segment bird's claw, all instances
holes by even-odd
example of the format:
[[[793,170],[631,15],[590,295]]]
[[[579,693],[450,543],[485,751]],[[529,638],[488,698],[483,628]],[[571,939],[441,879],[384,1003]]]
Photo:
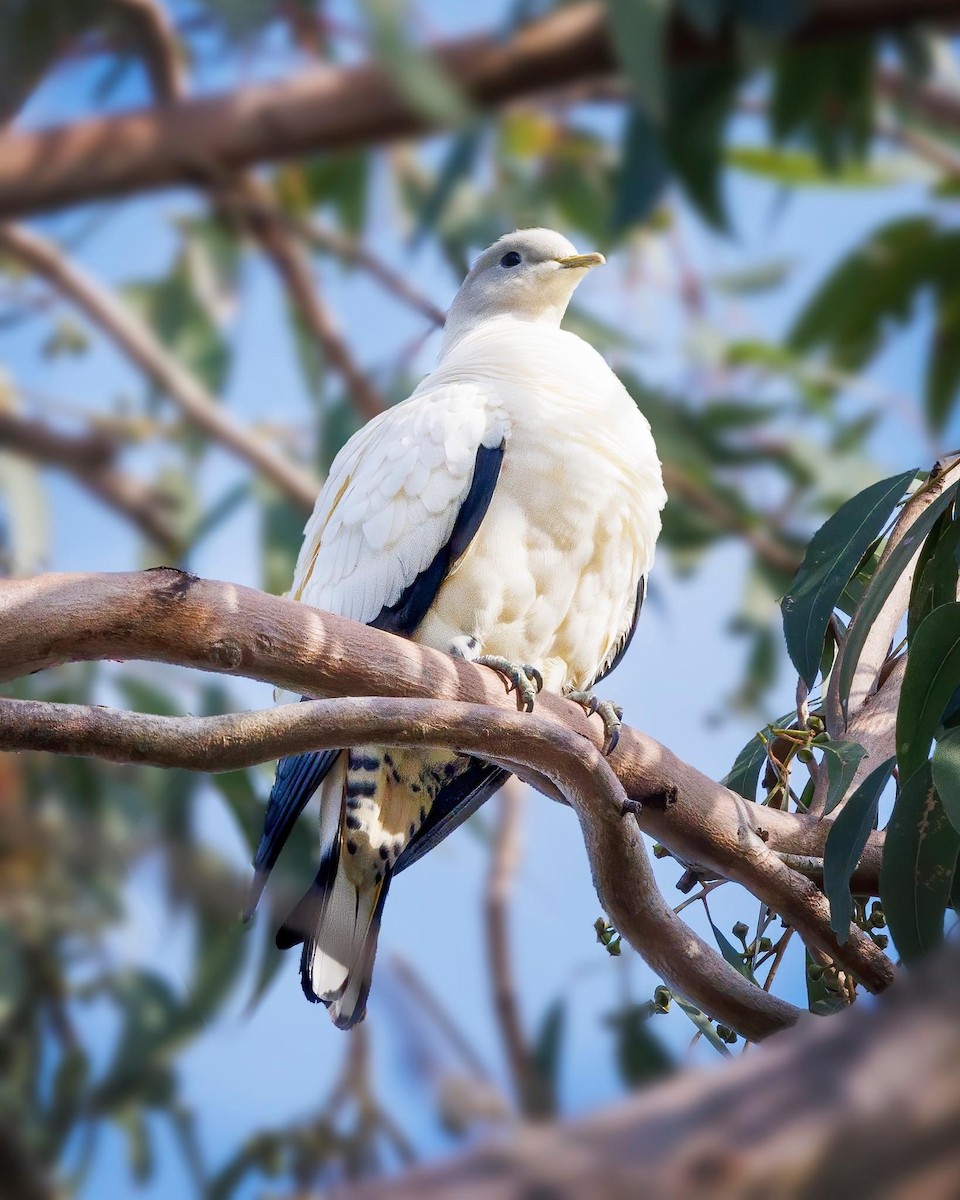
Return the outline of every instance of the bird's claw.
[[[536,695],[543,689],[543,678],[541,672],[530,664],[516,664],[501,656],[495,655],[483,655],[473,659],[475,663],[489,667],[503,677],[508,683],[508,692],[517,691],[518,705],[523,711],[529,712],[533,711]]]
[[[575,691],[568,694],[567,698],[578,704],[590,715],[599,715],[603,722],[605,733],[603,747],[603,754],[609,756],[618,745],[623,714],[623,707],[610,701],[601,701],[592,693],[585,691]]]

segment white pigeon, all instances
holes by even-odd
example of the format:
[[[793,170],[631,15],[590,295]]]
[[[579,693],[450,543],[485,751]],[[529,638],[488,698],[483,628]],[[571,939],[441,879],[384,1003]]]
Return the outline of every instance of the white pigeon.
[[[604,262],[601,254],[580,254],[564,236],[544,228],[507,234],[478,257],[450,308],[437,367],[405,401],[373,419],[341,448],[307,525],[291,594],[299,601],[494,667],[509,678],[528,709],[538,687],[574,696],[596,711],[588,690],[619,662],[632,636],[653,558],[666,496],[650,426],[613,372],[589,344],[559,326],[573,292],[589,269]],[[503,783],[505,771],[456,754],[359,746],[344,750],[297,755],[280,762],[255,863],[252,908],[295,820],[316,790],[320,791],[321,863],[314,884],[276,936],[281,948],[303,942],[301,980],[307,998],[326,1003],[336,1025],[348,1029],[364,1015],[382,910],[392,876],[436,844]],[[608,704],[602,711],[613,741],[617,716]]]

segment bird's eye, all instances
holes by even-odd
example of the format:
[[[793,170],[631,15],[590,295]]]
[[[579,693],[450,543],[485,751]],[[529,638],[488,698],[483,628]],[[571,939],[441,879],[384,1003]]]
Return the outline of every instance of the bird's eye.
[[[504,255],[500,261],[500,265],[505,268],[511,268],[519,265],[522,261],[520,253],[512,251]]]

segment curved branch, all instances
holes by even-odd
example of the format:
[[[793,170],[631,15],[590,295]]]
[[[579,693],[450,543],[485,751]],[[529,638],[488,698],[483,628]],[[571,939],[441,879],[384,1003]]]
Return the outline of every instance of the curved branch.
[[[0,681],[73,660],[134,659],[166,662],[270,682],[295,694],[428,697],[479,703],[510,711],[515,707],[501,680],[488,670],[308,606],[232,584],[206,581],[169,568],[145,572],[91,575],[50,575],[0,582]],[[811,883],[785,867],[775,852],[821,855],[830,824],[749,803],[688,765],[647,735],[625,727],[611,762],[629,798],[642,805],[640,827],[682,858],[740,883],[794,926],[805,940],[875,991],[887,986],[894,972],[889,961],[859,929],[841,946],[830,928],[827,904]],[[588,718],[578,706],[557,696],[541,695],[537,708],[599,747],[603,737],[600,722]],[[535,786],[543,784],[517,767],[516,772]],[[878,862],[879,838],[874,838],[871,850]]]
[[[9,253],[78,307],[179,409],[192,424],[271,481],[298,506],[310,512],[320,485],[311,475],[270,448],[263,438],[241,427],[187,369],[174,358],[145,323],[141,321],[114,294],[62,255],[56,246],[31,231],[10,225],[0,225],[0,251]]]
[[[181,101],[158,108],[89,119],[70,126],[0,135],[0,216],[7,219],[91,199],[179,184],[209,184],[211,175],[310,152],[378,144],[429,132],[432,123],[401,94],[378,63],[333,69],[325,66],[288,80],[246,86],[236,92]],[[433,47],[438,60],[478,109],[493,109],[522,98],[616,71],[619,65],[607,34],[604,4],[580,3],[564,6],[504,39],[493,36],[471,37]],[[792,36],[805,42],[958,19],[959,0],[823,0]],[[736,46],[730,29],[709,40],[677,19],[670,30],[669,55],[673,61],[730,57]]]
[[[304,702],[263,711],[204,718],[175,718],[120,712],[100,707],[0,699],[0,749],[39,749],[116,761],[204,771],[230,770],[283,756],[351,744],[411,745],[432,748],[450,747],[510,766],[523,763],[553,782],[575,810],[581,825],[598,896],[620,931],[670,987],[752,1039],[763,1038],[797,1021],[799,1010],[748,982],[678,918],[659,893],[641,836],[620,783],[596,746],[553,719],[481,706],[430,700],[366,698]]]

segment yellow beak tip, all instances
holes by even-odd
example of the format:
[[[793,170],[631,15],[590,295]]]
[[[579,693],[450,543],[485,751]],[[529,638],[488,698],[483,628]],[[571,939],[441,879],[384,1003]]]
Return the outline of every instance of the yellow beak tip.
[[[571,269],[586,269],[605,264],[606,260],[604,256],[597,252],[584,254],[567,256],[556,260],[561,267]]]

